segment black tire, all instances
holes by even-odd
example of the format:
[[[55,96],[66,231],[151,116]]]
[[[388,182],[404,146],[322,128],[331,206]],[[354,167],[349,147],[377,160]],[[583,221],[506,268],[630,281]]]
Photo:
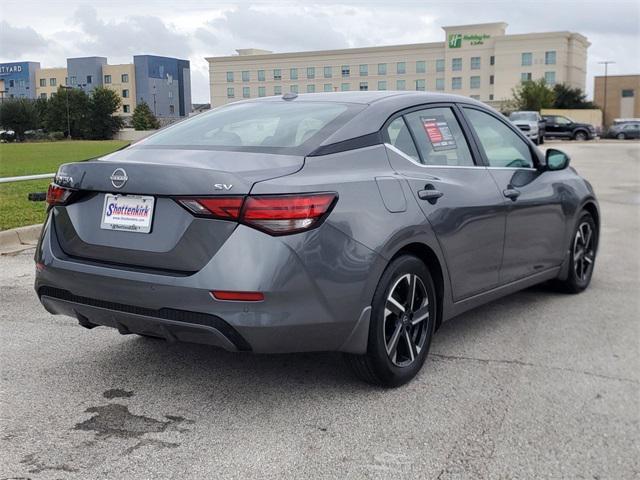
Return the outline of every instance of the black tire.
[[[573,139],[577,141],[584,141],[588,140],[588,133],[582,130],[578,130],[578,131],[574,133]]]
[[[540,145],[540,138],[539,136],[532,142],[536,145]]]
[[[620,133],[616,135],[616,139],[621,140],[625,140],[626,138],[625,134],[624,133]]]
[[[411,255],[402,255],[393,260],[387,267],[375,291],[372,304],[367,353],[363,355],[348,354],[345,356],[348,363],[358,377],[368,383],[389,388],[400,386],[410,381],[420,370],[427,356],[433,334],[437,309],[434,283],[428,269],[420,259]],[[389,303],[391,294],[401,299],[401,294],[406,290],[409,294],[412,280],[415,287],[413,297],[401,305],[405,313],[401,315],[386,308],[390,305],[393,310],[402,311]],[[412,301],[417,304],[414,313],[409,305]],[[391,347],[392,354],[388,354],[387,347],[395,343],[395,349]],[[394,302],[399,305],[403,300]],[[413,348],[409,346],[410,342],[414,344]]]
[[[566,279],[562,281],[558,280],[554,282],[558,289],[567,293],[579,293],[585,290],[589,285],[594,271],[598,241],[598,231],[594,220],[592,216],[589,212],[584,211],[581,215],[574,230],[569,251],[569,271]],[[585,241],[588,243],[582,249],[582,254],[578,254],[577,250],[581,250],[581,236],[584,241],[585,224],[591,233],[591,237]],[[586,260],[590,257],[590,261]]]
[[[544,135],[539,134],[539,141],[538,145],[543,145],[544,143]]]

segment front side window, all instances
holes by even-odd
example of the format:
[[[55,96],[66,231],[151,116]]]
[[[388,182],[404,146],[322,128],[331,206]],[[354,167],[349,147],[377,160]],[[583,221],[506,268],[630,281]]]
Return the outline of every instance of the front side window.
[[[227,82],[233,82],[234,80],[234,72],[230,71],[226,73],[226,76]]]
[[[397,62],[397,74],[405,74],[406,72],[406,63],[404,62]]]
[[[475,109],[464,108],[466,114],[473,129],[478,137],[482,148],[491,167],[529,168],[533,168],[534,164],[531,152],[527,144],[513,131],[506,124],[489,114]]]
[[[521,54],[521,65],[524,66],[528,66],[532,65],[532,53],[530,52],[525,52]]]
[[[360,64],[359,68],[359,72],[360,76],[367,76],[368,74],[368,65],[366,64]]]
[[[447,107],[440,107],[411,112],[405,116],[416,143],[424,164],[429,165],[460,166],[473,166],[474,164],[466,139],[458,122],[451,109]]]
[[[379,63],[378,66],[378,75],[386,75],[387,73],[387,64],[385,63]]]
[[[546,51],[545,54],[545,64],[548,65],[555,65],[556,63],[556,51]]]
[[[420,61],[416,61],[416,73],[426,73],[426,61],[422,60],[418,60]]]
[[[297,68],[291,68],[290,71],[290,79],[293,80],[297,80],[298,78],[298,72]]]
[[[461,71],[462,69],[462,58],[453,58],[452,61],[452,70],[455,71]]]
[[[445,60],[443,59],[437,59],[436,62],[436,71],[439,72],[444,72],[445,68]]]
[[[470,62],[470,69],[473,70],[479,70],[481,67],[481,57],[471,57]]]
[[[243,82],[247,82],[250,81],[250,72],[248,71],[242,71],[242,80]]]
[[[391,122],[387,128],[386,132],[389,138],[389,143],[410,157],[416,162],[420,162],[420,158],[410,132],[403,117],[401,116]]]

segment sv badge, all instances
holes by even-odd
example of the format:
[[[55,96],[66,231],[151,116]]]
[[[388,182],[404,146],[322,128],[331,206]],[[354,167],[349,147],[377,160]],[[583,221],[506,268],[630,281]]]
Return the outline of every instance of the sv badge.
[[[219,184],[214,184],[214,189],[217,190],[225,190],[227,191],[232,189],[233,185],[231,184],[217,183]]]

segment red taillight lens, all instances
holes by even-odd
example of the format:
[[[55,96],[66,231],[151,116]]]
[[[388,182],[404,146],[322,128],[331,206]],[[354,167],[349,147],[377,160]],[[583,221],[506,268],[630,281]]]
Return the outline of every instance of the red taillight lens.
[[[227,291],[212,291],[211,293],[215,299],[219,300],[230,301],[235,301],[256,302],[264,300],[264,294],[261,292],[249,292]]]
[[[73,192],[73,191],[59,186],[53,183],[51,183],[48,188],[46,199],[49,206],[63,205],[67,203]]]
[[[329,211],[337,197],[335,193],[320,193],[316,194],[294,195],[276,195],[247,197],[242,213],[242,222],[275,235],[294,233],[314,227]]]
[[[218,197],[196,198],[188,198],[178,199],[179,203],[196,215],[229,220],[238,220],[244,197],[240,196],[222,196]]]

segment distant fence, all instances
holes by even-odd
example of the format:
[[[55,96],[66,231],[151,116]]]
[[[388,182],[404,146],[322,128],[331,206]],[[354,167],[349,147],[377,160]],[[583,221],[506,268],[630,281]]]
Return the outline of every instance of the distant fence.
[[[48,173],[46,174],[40,174],[21,176],[8,177],[0,178],[0,183],[8,183],[13,182],[26,181],[43,179],[54,178],[56,173]]]

